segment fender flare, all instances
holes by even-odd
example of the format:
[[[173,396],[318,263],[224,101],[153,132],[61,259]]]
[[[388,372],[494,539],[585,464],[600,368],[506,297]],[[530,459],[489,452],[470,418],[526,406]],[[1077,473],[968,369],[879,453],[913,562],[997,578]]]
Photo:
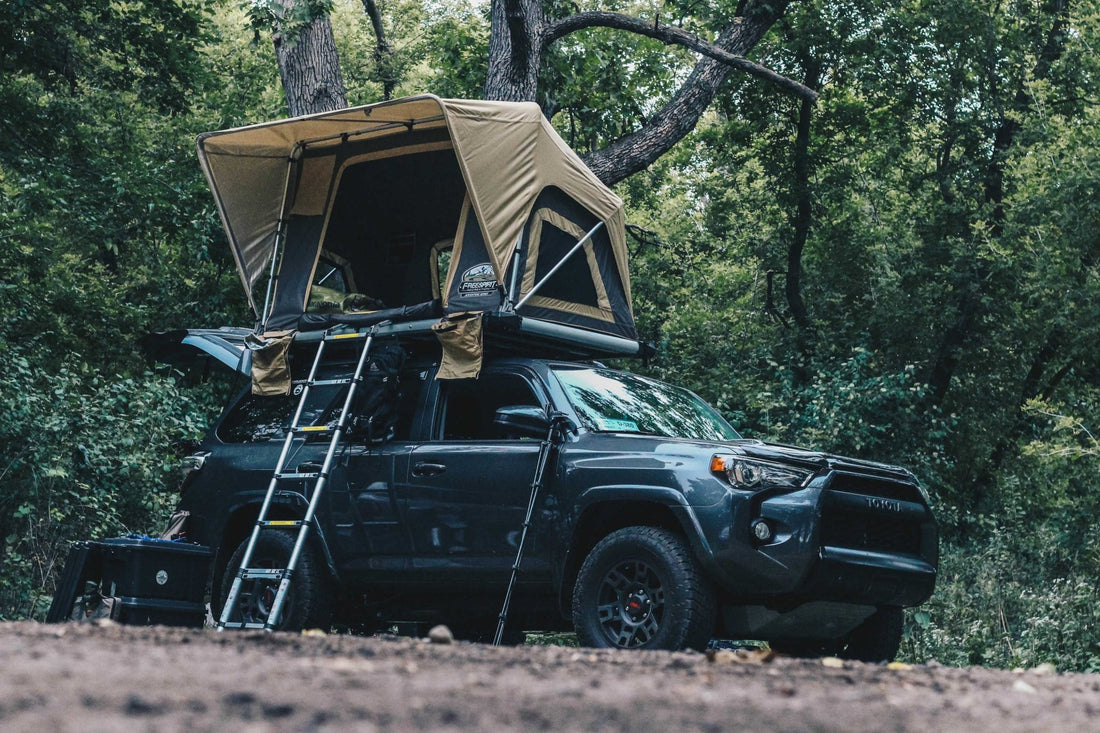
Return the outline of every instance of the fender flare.
[[[718,578],[722,577],[694,508],[689,504],[681,492],[668,487],[645,485],[610,485],[587,488],[574,499],[568,536],[561,559],[557,592],[562,613],[567,616],[572,600],[568,597],[572,578],[575,574],[570,568],[579,567],[584,558],[575,557],[575,539],[580,517],[592,507],[612,502],[637,502],[654,504],[667,508],[677,523],[704,571]]]
[[[266,492],[252,491],[238,494],[235,502],[229,508],[227,516],[231,518],[222,528],[221,539],[223,541],[233,518],[243,513],[252,512],[254,516],[259,514]],[[288,508],[295,516],[302,518],[308,508],[308,502],[302,494],[289,491],[277,491],[272,497],[272,506]],[[322,527],[315,521],[311,529],[311,536],[318,544],[321,550],[324,564],[334,582],[340,582],[340,577],[330,547]],[[220,556],[223,547],[219,546],[218,552]],[[254,527],[255,519],[249,524]]]

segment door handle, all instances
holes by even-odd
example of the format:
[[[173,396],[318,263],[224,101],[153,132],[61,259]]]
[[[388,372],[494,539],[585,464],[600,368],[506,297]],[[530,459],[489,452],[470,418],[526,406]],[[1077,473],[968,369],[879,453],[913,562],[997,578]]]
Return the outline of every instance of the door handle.
[[[415,476],[434,476],[442,473],[447,469],[444,464],[425,462],[419,462],[413,465],[412,474]]]

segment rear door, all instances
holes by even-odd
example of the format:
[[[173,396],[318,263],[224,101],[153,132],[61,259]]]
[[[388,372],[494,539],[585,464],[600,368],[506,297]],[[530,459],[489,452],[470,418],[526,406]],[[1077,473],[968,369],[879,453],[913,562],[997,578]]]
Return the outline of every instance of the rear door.
[[[411,537],[404,519],[405,506],[398,494],[399,483],[408,473],[409,457],[414,445],[411,437],[417,431],[428,381],[428,369],[415,366],[402,370],[397,405],[397,419],[392,438],[370,443],[361,437],[353,437],[337,472],[332,499],[332,514],[337,520],[335,527],[343,557],[342,570],[356,574],[367,580],[393,580],[387,573],[407,569],[411,553]]]

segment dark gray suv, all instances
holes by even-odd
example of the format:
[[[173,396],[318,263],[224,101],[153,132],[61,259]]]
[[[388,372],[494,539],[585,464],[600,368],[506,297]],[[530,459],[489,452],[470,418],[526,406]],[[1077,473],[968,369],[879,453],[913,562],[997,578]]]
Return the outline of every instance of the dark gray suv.
[[[866,660],[892,659],[902,638],[902,608],[926,602],[934,588],[937,564],[937,529],[924,493],[912,474],[902,468],[744,439],[713,409],[689,391],[594,363],[511,357],[487,358],[478,380],[436,381],[437,358],[413,355],[394,376],[392,401],[382,430],[352,430],[337,455],[280,619],[280,629],[330,625],[369,630],[401,622],[446,623],[461,637],[491,639],[522,537],[526,537],[507,620],[509,630],[575,630],[582,645],[655,649],[703,648],[713,638],[765,640],[780,651],[833,654]],[[269,484],[297,397],[258,397],[246,392],[232,402],[189,462],[180,508],[189,513],[187,539],[212,547],[214,614],[227,595]],[[285,568],[295,534],[269,525],[260,532],[250,567]],[[273,581],[248,580],[238,600],[242,620],[264,619],[275,592]],[[268,517],[291,524],[305,513],[308,489],[290,484],[275,492]],[[295,440],[284,465],[295,471],[315,471],[325,454],[325,441]],[[343,386],[321,387],[304,411],[304,422],[320,425],[331,420]],[[523,530],[533,487],[535,494],[529,532]],[[536,470],[545,443],[549,458],[540,477]]]

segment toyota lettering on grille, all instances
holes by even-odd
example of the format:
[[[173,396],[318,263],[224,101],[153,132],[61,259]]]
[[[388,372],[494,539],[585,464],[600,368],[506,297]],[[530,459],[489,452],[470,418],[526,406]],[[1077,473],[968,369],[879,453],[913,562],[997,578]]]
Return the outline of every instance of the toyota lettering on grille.
[[[898,501],[875,497],[865,497],[865,501],[868,507],[875,509],[894,512],[901,512],[901,505]]]

